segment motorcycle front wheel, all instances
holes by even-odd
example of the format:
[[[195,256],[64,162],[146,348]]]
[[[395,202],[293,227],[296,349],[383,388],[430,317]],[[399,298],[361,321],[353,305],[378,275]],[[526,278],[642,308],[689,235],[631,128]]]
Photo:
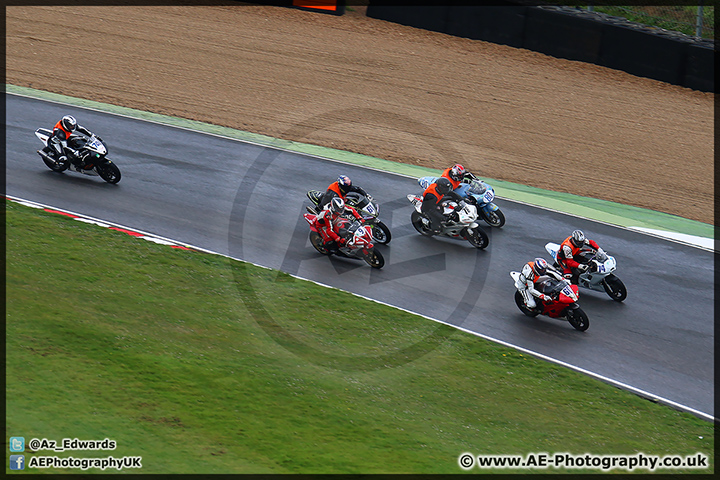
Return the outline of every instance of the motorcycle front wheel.
[[[415,210],[411,215],[411,222],[414,228],[421,234],[426,236],[430,236],[432,235],[430,227],[423,222],[423,216]]]
[[[367,264],[373,268],[379,269],[383,267],[385,263],[384,258],[381,253],[373,249],[370,253],[363,258]]]
[[[476,227],[474,230],[467,229],[465,233],[465,237],[468,242],[475,247],[479,249],[484,249],[488,246],[489,242],[489,238],[486,232],[479,227]]]
[[[529,309],[525,304],[524,299],[520,291],[516,290],[515,295],[515,300],[516,304],[521,311],[526,315],[530,317],[536,317],[539,313],[538,311]]]
[[[380,244],[388,244],[391,239],[391,233],[388,227],[381,221],[377,221],[377,223],[372,226],[372,235],[375,241]]]
[[[112,162],[108,161],[107,163],[97,165],[96,169],[100,177],[108,183],[115,184],[119,182],[121,178],[121,174],[119,168]]]
[[[485,209],[481,209],[481,214],[486,223],[493,227],[499,228],[505,225],[505,217],[503,213],[500,209],[493,211],[486,211]]]
[[[330,253],[323,245],[324,243],[321,237],[317,232],[311,231],[309,235],[309,238],[312,245],[318,252],[324,255],[329,255]]]
[[[612,299],[616,301],[621,302],[625,300],[627,296],[627,290],[624,284],[618,277],[613,274],[609,274],[603,281],[602,284],[606,292]]]
[[[581,308],[574,309],[568,310],[567,314],[567,318],[569,322],[576,330],[583,331],[587,330],[589,326],[589,319],[587,315]]]

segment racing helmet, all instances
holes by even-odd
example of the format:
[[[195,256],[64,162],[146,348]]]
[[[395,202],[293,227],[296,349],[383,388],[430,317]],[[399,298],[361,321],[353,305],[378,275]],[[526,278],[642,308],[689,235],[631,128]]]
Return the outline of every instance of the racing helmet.
[[[334,197],[331,201],[331,211],[336,214],[339,214],[344,212],[345,208],[345,203],[343,199],[339,197]]]
[[[62,117],[61,122],[61,126],[66,130],[69,132],[73,132],[76,128],[77,126],[77,122],[75,118],[70,115],[66,115]]]
[[[583,232],[580,230],[576,230],[572,232],[571,239],[571,243],[576,247],[580,247],[584,244],[585,240],[585,236]]]
[[[533,264],[533,270],[536,275],[540,276],[545,275],[547,271],[548,265],[547,261],[542,258],[535,258]]]
[[[466,170],[464,166],[460,164],[455,164],[450,170],[449,175],[453,180],[458,181],[462,180],[466,172]]]
[[[452,190],[452,185],[449,180],[443,177],[442,177],[435,181],[436,186],[436,190],[439,194],[444,195],[448,193]]]
[[[348,176],[344,175],[339,175],[337,182],[340,188],[344,190],[344,187],[349,187],[353,184],[351,180]]]

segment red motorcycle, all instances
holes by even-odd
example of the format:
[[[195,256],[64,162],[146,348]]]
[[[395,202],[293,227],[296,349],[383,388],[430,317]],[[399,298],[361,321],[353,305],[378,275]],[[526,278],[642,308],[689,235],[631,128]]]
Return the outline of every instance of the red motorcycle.
[[[338,232],[339,236],[346,239],[346,243],[333,252],[325,248],[323,240],[318,230],[316,223],[317,214],[305,213],[303,216],[310,226],[309,238],[312,245],[318,252],[324,255],[330,255],[334,253],[344,257],[362,259],[371,267],[379,269],[383,267],[385,262],[381,253],[374,248],[372,231],[372,227],[364,225],[359,221],[352,221],[348,219],[342,218],[338,220],[340,222]]]
[[[577,303],[579,297],[578,286],[571,284],[567,279],[560,281],[548,276],[541,276],[536,283],[535,288],[542,293],[552,298],[548,301],[536,299],[537,306],[531,309],[526,305],[523,296],[518,289],[515,293],[515,301],[519,309],[526,315],[532,317],[542,314],[554,318],[565,318],[576,330],[585,331],[589,326],[589,318]],[[521,273],[513,270],[510,274],[517,285]]]

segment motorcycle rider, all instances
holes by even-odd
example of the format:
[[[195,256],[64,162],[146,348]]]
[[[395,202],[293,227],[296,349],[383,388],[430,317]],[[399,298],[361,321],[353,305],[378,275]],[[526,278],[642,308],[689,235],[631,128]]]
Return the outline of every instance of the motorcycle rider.
[[[564,280],[562,273],[548,264],[543,258],[535,258],[534,261],[526,263],[523,267],[519,278],[516,283],[516,287],[521,293],[528,308],[533,309],[537,306],[535,298],[538,298],[544,301],[552,301],[551,297],[542,293],[535,288],[537,280],[542,276],[546,275],[551,276],[560,281]]]
[[[589,247],[597,251],[601,251],[599,245],[593,240],[587,239],[581,230],[576,230],[561,243],[557,256],[557,262],[563,270],[563,275],[570,276],[572,284],[577,284],[579,275],[589,269],[590,265],[579,263],[574,257],[583,249]]]
[[[468,182],[471,180],[476,179],[477,177],[465,169],[464,165],[456,164],[443,171],[441,177],[447,178],[450,182],[452,186],[452,190],[458,189],[458,187],[463,181]]]
[[[338,233],[340,229],[344,224],[349,214],[358,220],[363,221],[362,216],[352,207],[346,204],[342,198],[334,197],[331,201],[318,215],[315,220],[318,231],[323,240],[323,245],[329,252],[336,252],[338,248],[346,243],[346,238],[341,237]]]
[[[85,166],[85,162],[78,154],[77,150],[68,145],[68,141],[73,132],[77,131],[89,137],[93,133],[86,128],[78,124],[75,118],[70,115],[64,115],[56,124],[53,128],[53,132],[48,140],[46,149],[42,149],[49,155],[52,149],[55,151],[58,161],[63,162],[69,159],[77,168],[81,168]],[[97,137],[101,142],[101,138]]]
[[[457,212],[453,212],[446,216],[443,212],[442,202],[448,200],[452,200],[458,203],[458,208],[463,208],[465,203],[462,197],[453,191],[451,182],[446,177],[440,177],[425,190],[423,194],[423,202],[421,208],[421,212],[425,214],[430,220],[430,227],[432,234],[439,234],[443,224],[449,221],[458,221],[459,217]]]
[[[323,208],[330,203],[333,198],[339,197],[344,201],[346,195],[350,192],[355,192],[367,197],[368,195],[365,190],[358,186],[353,186],[350,178],[345,175],[339,175],[337,181],[329,185],[325,193],[321,198],[318,204],[318,210]]]

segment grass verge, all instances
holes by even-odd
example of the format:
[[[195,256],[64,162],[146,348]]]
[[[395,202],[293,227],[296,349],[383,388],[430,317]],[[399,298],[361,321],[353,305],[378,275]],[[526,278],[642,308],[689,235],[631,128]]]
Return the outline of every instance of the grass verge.
[[[142,456],[142,473],[460,473],[459,454],[525,455],[535,452],[585,454],[708,455],[708,470],[661,470],[667,473],[714,472],[713,424],[659,405],[580,374],[463,333],[442,331],[444,340],[428,354],[394,368],[363,368],[363,361],[388,351],[401,351],[439,328],[434,322],[341,292],[218,256],[170,248],[38,210],[6,202],[6,412],[6,435],[30,438],[112,439],[118,443],[114,451],[41,453],[61,457]],[[265,313],[274,319],[275,333],[254,321],[235,270],[240,267],[252,282],[253,295],[273,299]],[[556,472],[563,470],[474,469],[473,473]],[[305,356],[284,347],[282,338],[308,347],[313,353]],[[322,354],[360,365],[355,369],[321,362]],[[51,473],[68,471],[27,469],[23,473]],[[595,472],[599,469],[579,469],[571,473]]]

